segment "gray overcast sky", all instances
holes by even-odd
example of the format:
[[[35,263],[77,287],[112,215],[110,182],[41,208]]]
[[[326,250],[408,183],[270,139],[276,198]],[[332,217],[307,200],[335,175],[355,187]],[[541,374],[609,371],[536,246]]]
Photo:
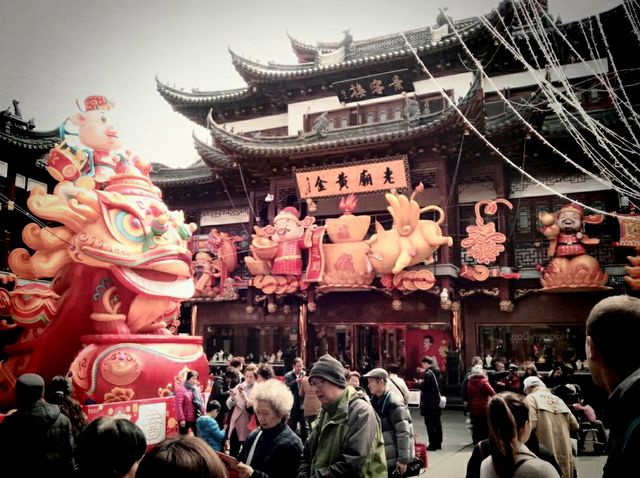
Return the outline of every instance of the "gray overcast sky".
[[[116,103],[116,119],[123,145],[150,161],[177,167],[185,166],[197,159],[191,139],[194,124],[174,112],[155,90],[155,74],[163,81],[185,89],[196,88],[207,91],[245,86],[231,63],[227,47],[254,60],[293,64],[296,60],[285,32],[306,43],[342,40],[344,29],[350,29],[355,41],[434,24],[439,8],[448,7],[448,15],[458,19],[487,13],[498,5],[499,0],[349,0],[180,0],[0,0],[0,110],[9,107],[13,99],[19,99],[24,118],[35,118],[37,131],[53,129],[76,110],[75,100],[93,94],[105,94]],[[566,21],[609,9],[622,0],[549,0],[550,12]],[[208,138],[207,132],[196,127],[199,138]]]

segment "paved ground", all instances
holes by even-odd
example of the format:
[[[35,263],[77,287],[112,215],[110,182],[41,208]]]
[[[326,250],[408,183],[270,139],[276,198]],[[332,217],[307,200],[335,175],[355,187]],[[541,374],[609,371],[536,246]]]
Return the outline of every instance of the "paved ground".
[[[429,467],[420,476],[424,478],[432,477],[437,478],[465,478],[467,462],[472,452],[471,437],[465,423],[465,418],[461,410],[444,410],[443,417],[443,423],[444,437],[442,450],[432,452],[428,452]],[[578,478],[600,478],[602,474],[602,469],[606,460],[606,456],[578,456],[576,460],[578,472]],[[423,442],[427,443],[426,432],[424,422],[417,409],[412,409],[415,431]]]

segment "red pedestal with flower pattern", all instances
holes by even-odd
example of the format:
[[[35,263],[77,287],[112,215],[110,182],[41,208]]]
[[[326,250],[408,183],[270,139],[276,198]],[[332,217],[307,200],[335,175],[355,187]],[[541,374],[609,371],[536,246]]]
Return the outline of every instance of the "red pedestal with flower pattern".
[[[138,425],[146,437],[148,450],[165,439],[178,435],[178,422],[176,417],[175,400],[173,396],[168,397],[99,404],[85,405],[83,408],[89,422],[102,416],[106,416],[114,418],[125,418]]]
[[[173,392],[174,384],[183,381],[183,377],[187,370],[196,370],[202,378],[208,376],[208,363],[202,347],[202,338],[189,336],[129,334],[131,335],[109,334],[111,335],[86,335],[81,337],[83,348],[78,354],[71,365],[70,371],[77,398],[82,402],[89,400],[99,403],[108,403],[161,397]]]

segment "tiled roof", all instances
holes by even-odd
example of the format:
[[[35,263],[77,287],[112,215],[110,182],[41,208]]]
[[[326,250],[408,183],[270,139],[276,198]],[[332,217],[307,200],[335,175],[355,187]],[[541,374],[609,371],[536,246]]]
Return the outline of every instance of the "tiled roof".
[[[201,160],[186,168],[172,168],[159,163],[152,163],[152,170],[150,176],[152,180],[157,186],[162,187],[192,184],[205,184],[213,181],[213,177],[210,168]]]
[[[358,147],[364,144],[370,145],[392,141],[401,141],[422,136],[459,124],[461,120],[453,107],[436,113],[423,115],[415,121],[399,120],[345,127],[329,130],[323,136],[314,131],[295,136],[273,137],[249,137],[228,131],[209,118],[211,133],[216,142],[233,153],[242,156],[279,157],[311,152],[330,151],[340,148]],[[468,93],[458,107],[469,117],[474,118],[481,117],[483,92],[481,88],[480,75],[476,75],[476,79]]]
[[[156,76],[157,89],[160,94],[171,103],[177,105],[208,104],[215,104],[233,101],[250,96],[253,92],[252,88],[246,87],[216,91],[199,91],[193,88],[188,92],[182,88],[178,88],[164,83]]]
[[[522,98],[512,101],[512,104],[520,116],[529,123],[535,126],[539,126],[546,115],[546,98],[542,90],[537,90],[530,98],[526,99]],[[504,133],[508,130],[514,128],[526,128],[516,113],[509,107],[505,107],[505,112],[501,114],[489,117],[485,120],[485,125],[487,136],[497,136]]]
[[[405,45],[404,40],[396,33],[352,42],[352,47],[346,54],[348,58],[355,58],[372,54],[379,54],[401,48]],[[296,39],[288,34],[292,48],[296,53],[317,58],[318,54],[327,53],[334,51],[344,44],[344,41],[336,42],[319,42],[315,45],[307,44]],[[421,45],[432,42],[432,30],[438,26],[424,27],[404,32],[410,44],[416,48]],[[468,18],[466,19],[454,21],[457,30],[463,30],[471,26],[479,23],[477,18]]]
[[[62,141],[58,135],[59,133],[58,129],[47,131],[37,131],[14,128],[8,130],[0,128],[0,142],[20,149],[37,151],[44,154],[56,144]]]
[[[385,42],[388,46],[379,45],[381,49],[369,51],[364,50],[346,54],[344,59],[338,63],[328,64],[320,64],[316,62],[288,65],[270,63],[265,65],[245,58],[230,50],[233,64],[244,79],[250,84],[264,82],[286,80],[295,80],[318,75],[330,75],[337,71],[346,71],[368,65],[406,58],[411,58],[413,54],[409,48],[405,46],[404,40],[397,34],[388,38]],[[460,47],[457,38],[451,33],[433,45],[427,35],[421,36],[422,30],[414,33],[412,39],[406,37],[420,56]],[[461,36],[466,40],[471,36],[484,31],[478,21],[458,30]]]
[[[619,130],[622,126],[618,113],[616,111],[614,107],[605,109],[589,111],[589,116],[600,124],[614,131]],[[553,136],[566,136],[570,134],[564,122],[555,114],[550,114],[545,117],[542,127],[542,132],[546,137]],[[585,125],[582,121],[574,120],[574,126],[578,129],[585,129]]]
[[[194,135],[193,134],[194,145],[196,150],[204,162],[214,169],[227,169],[232,167],[232,162],[226,154],[218,149],[205,143]]]
[[[354,49],[346,53],[344,60],[331,64],[322,64],[317,60],[294,64],[279,64],[271,62],[265,64],[242,57],[229,48],[232,62],[243,78],[250,86],[230,90],[210,91],[197,91],[180,88],[163,83],[156,76],[157,90],[176,110],[194,121],[201,117],[191,110],[195,107],[213,107],[226,104],[234,104],[243,99],[266,96],[262,90],[268,83],[313,78],[324,78],[333,81],[335,76],[348,76],[351,70],[358,76],[362,76],[364,67],[369,69],[376,64],[383,64],[391,69],[406,67],[403,63],[411,61],[412,53],[398,33],[360,41],[353,42]],[[449,34],[433,44],[429,27],[404,32],[409,42],[421,57],[436,53],[459,48],[459,42],[454,34]],[[455,23],[461,35],[466,41],[485,30],[477,19],[465,19]],[[340,46],[340,43],[332,44],[320,44],[314,48],[289,37],[300,51],[311,48],[315,51],[327,53]],[[259,83],[263,88],[255,88]],[[306,58],[306,54],[302,54],[301,58]]]

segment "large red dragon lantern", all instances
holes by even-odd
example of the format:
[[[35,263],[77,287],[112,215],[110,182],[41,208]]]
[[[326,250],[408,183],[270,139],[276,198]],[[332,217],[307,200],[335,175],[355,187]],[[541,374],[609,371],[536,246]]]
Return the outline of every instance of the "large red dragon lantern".
[[[194,295],[190,252],[186,244],[195,229],[195,224],[185,224],[182,212],[170,211],[162,200],[160,190],[153,185],[139,160],[129,162],[125,156],[111,173],[89,181],[86,173],[71,181],[62,176],[52,195],[34,187],[27,205],[36,217],[62,225],[49,227],[30,224],[23,231],[24,242],[34,253],[21,249],[13,250],[8,261],[11,269],[18,278],[27,279],[54,278],[50,286],[39,283],[18,286],[11,292],[0,288],[0,314],[10,316],[12,320],[0,323],[3,328],[19,327],[23,329],[16,343],[6,346],[4,352],[7,357],[0,365],[0,406],[10,406],[14,399],[15,378],[24,373],[36,372],[47,380],[58,374],[70,374],[79,398],[99,403],[123,400],[153,398],[186,367],[206,375],[208,369],[201,338],[172,335],[166,326],[179,316],[179,302]],[[115,130],[106,124],[104,133],[113,136]]]

